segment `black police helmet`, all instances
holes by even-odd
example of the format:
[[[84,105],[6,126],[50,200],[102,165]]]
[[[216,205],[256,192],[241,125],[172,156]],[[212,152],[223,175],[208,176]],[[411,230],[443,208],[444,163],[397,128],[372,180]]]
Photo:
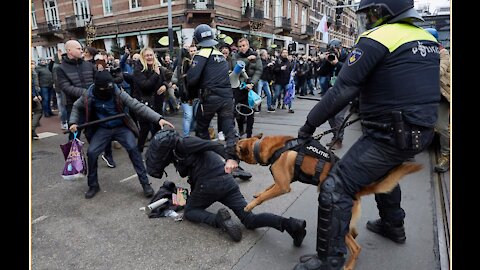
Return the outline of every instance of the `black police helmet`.
[[[146,165],[147,173],[151,176],[157,178],[162,178],[165,169],[169,164],[173,162],[174,158],[173,152],[180,137],[180,135],[174,130],[168,129],[164,129],[157,132],[151,140],[148,149],[146,153]]]
[[[386,23],[391,23],[401,21],[407,19],[414,19],[423,20],[420,14],[414,9],[414,0],[361,0],[358,8],[356,12],[357,14],[358,28],[360,33],[367,29],[370,29]],[[375,17],[375,21],[371,19]]]
[[[197,45],[201,47],[212,47],[218,44],[218,43],[214,38],[214,33],[210,26],[206,24],[200,24],[195,28],[194,33],[194,39]]]

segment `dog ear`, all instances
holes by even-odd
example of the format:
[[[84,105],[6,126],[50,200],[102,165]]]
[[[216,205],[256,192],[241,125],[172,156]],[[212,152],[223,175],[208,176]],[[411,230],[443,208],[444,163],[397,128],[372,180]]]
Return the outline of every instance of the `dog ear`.
[[[254,136],[255,137],[259,139],[261,139],[263,137],[263,133],[260,133]]]

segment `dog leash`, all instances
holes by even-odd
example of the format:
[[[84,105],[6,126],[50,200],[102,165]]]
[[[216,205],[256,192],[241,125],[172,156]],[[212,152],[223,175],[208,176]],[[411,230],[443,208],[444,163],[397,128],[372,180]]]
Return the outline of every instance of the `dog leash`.
[[[319,140],[325,135],[331,133],[336,132],[335,136],[336,138],[334,142],[332,144],[328,149],[331,150],[331,147],[337,142],[339,138],[336,135],[338,135],[339,131],[356,122],[360,120],[360,117],[350,121],[346,121],[354,114],[354,112],[350,112],[344,120],[340,126],[340,128],[336,131],[335,128],[330,129],[322,132],[318,134],[313,137],[315,140]]]

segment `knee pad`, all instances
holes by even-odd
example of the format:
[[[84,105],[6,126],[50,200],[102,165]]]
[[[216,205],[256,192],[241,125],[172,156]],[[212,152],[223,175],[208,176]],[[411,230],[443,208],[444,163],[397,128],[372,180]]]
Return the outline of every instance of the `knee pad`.
[[[319,198],[318,197],[319,203],[319,205],[330,205],[333,203],[337,202],[343,194],[344,192],[344,188],[343,183],[338,176],[334,175],[329,175],[326,180],[321,184]]]

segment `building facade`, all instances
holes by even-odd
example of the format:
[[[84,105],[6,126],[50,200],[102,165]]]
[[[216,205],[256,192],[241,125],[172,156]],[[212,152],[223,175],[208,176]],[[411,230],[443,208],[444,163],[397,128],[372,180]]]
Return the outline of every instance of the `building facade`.
[[[59,48],[63,50],[66,40],[77,39],[84,44],[88,41],[92,41],[91,46],[108,51],[113,51],[128,44],[134,50],[149,46],[157,50],[167,50],[157,41],[168,33],[168,0],[31,0],[32,58],[36,60],[40,57],[52,58]],[[235,42],[242,37],[247,37],[253,42],[252,47],[259,48],[267,48],[274,44],[279,48],[285,48],[292,43],[296,44],[296,52],[303,54],[315,53],[321,48],[326,46],[321,38],[321,34],[315,31],[322,16],[334,18],[337,1],[331,0],[172,0],[172,27],[174,34],[174,48],[180,44],[189,45],[192,41],[194,28],[201,23],[208,24],[217,30],[217,35],[224,34],[231,37]],[[330,38],[340,38],[348,48],[353,44],[356,33],[352,33],[352,23],[355,19],[352,8],[344,8],[340,25],[330,24]]]

